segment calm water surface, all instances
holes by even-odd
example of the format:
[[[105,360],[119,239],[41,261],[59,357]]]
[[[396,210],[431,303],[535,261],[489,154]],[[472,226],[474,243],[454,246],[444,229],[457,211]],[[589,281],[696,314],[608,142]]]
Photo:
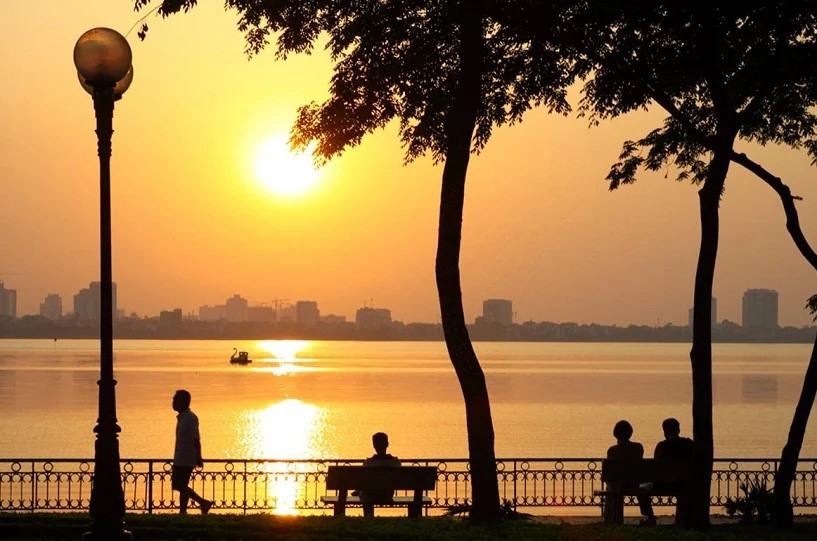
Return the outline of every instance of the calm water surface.
[[[355,458],[371,455],[370,434],[381,430],[389,433],[392,453],[404,458],[434,457],[459,458],[467,456],[463,399],[443,343],[430,342],[166,341],[120,340],[115,342],[115,369],[122,458],[163,458],[172,456],[175,418],[170,399],[178,387],[192,391],[192,408],[200,418],[204,458]],[[627,418],[635,427],[634,439],[645,444],[648,454],[661,438],[660,420],[673,415],[681,421],[683,433],[691,434],[688,344],[482,343],[474,344],[487,378],[495,428],[498,457],[600,457],[612,442],[611,429],[616,420]],[[0,340],[0,458],[92,457],[97,408],[98,344],[92,340]],[[812,347],[807,344],[719,344],[714,347],[715,447],[717,457],[779,457]],[[233,347],[251,352],[252,365],[236,366],[227,363]],[[817,456],[816,419],[808,432],[801,456]]]

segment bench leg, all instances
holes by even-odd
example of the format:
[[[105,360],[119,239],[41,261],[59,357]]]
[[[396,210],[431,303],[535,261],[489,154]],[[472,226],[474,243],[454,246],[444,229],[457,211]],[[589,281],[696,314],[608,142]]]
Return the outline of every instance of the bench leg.
[[[343,503],[338,502],[334,504],[334,516],[337,517],[341,517],[345,516],[345,504]]]

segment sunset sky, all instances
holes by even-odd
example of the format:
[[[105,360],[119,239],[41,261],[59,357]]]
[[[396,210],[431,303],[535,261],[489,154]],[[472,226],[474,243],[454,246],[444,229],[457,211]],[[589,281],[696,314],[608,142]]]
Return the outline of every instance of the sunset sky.
[[[275,299],[318,301],[321,312],[352,316],[364,303],[391,309],[394,320],[439,322],[434,272],[441,167],[424,159],[405,167],[395,125],[372,135],[327,166],[302,194],[275,192],[280,171],[303,181],[305,174],[275,150],[287,136],[299,105],[325,98],[332,67],[323,51],[276,62],[271,49],[248,61],[235,12],[224,12],[222,1],[203,1],[193,12],[163,20],[150,15],[147,41],[139,42],[135,27],[127,37],[133,50],[134,82],[115,109],[112,166],[113,273],[120,309],[149,316],[173,307],[196,313],[200,304],[220,304],[237,292],[255,305]],[[513,299],[516,320],[593,322],[605,324],[685,324],[691,302],[699,234],[696,186],[674,182],[674,173],[642,174],[638,183],[609,193],[604,178],[625,140],[642,136],[664,118],[660,111],[637,113],[591,130],[584,119],[556,117],[535,109],[517,126],[498,129],[484,152],[472,160],[467,184],[461,265],[465,310],[469,321],[480,314],[483,298]],[[77,38],[87,29],[106,25],[124,34],[139,20],[130,0],[0,2],[0,71],[3,75],[0,125],[0,280],[18,292],[18,315],[36,313],[47,293],[59,293],[68,312],[75,292],[99,278],[98,160],[91,98],[79,86],[71,55]],[[792,245],[777,196],[759,180],[732,165],[721,210],[721,241],[715,284],[719,318],[741,322],[741,297],[745,288],[775,288],[780,293],[780,323],[801,326],[812,320],[802,306],[817,289],[815,274]],[[817,185],[806,153],[740,144],[739,148],[783,178],[803,200],[798,205],[806,237],[817,246]]]

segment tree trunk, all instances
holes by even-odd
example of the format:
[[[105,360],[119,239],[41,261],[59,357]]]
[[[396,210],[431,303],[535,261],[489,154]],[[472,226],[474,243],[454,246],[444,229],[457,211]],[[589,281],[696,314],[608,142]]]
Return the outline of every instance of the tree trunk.
[[[482,522],[498,520],[500,515],[493,426],[488,393],[484,375],[468,335],[463,307],[459,267],[465,183],[471,148],[471,144],[481,100],[480,88],[482,36],[481,3],[463,1],[461,7],[460,73],[447,122],[447,147],[442,181],[436,266],[436,276],[444,335],[449,355],[460,384],[465,404],[471,478],[472,502],[470,517],[473,521]]]
[[[719,235],[719,204],[730,161],[728,153],[716,152],[712,158],[704,185],[699,191],[699,202],[701,225],[701,240],[694,287],[693,324],[692,348],[690,353],[693,397],[692,405],[693,437],[695,444],[694,465],[688,495],[688,505],[683,516],[678,516],[678,521],[687,528],[706,529],[709,525],[710,483],[713,466],[713,424],[711,302]]]
[[[774,493],[775,510],[774,519],[778,526],[785,528],[791,526],[793,522],[793,508],[790,496],[791,487],[794,480],[799,457],[812,406],[817,394],[817,337],[815,341],[801,392],[790,427],[787,442],[782,451],[780,464],[775,476]]]
[[[782,451],[779,467],[775,475],[774,494],[774,519],[779,528],[789,528],[793,523],[793,508],[791,500],[791,489],[794,479],[801,449],[811,410],[817,394],[817,337],[815,342],[804,379],[799,400],[791,423],[787,441]],[[805,259],[817,270],[817,255],[806,239],[801,229],[797,210],[789,187],[784,184],[781,179],[773,175],[758,164],[748,159],[745,154],[733,153],[732,160],[742,165],[757,175],[778,193],[786,216],[786,227],[793,241]]]

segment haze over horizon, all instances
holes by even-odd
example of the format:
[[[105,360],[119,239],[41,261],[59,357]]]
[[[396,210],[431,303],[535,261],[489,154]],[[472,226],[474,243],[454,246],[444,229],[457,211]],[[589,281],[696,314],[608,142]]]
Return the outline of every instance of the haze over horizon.
[[[272,48],[248,61],[235,12],[225,12],[221,3],[203,3],[187,15],[165,19],[148,16],[149,37],[139,42],[135,27],[127,37],[133,50],[134,82],[115,110],[112,164],[113,279],[118,285],[118,305],[128,313],[152,314],[179,307],[186,313],[239,293],[254,303],[280,299],[318,301],[322,313],[351,314],[365,302],[391,309],[395,320],[439,322],[434,270],[441,167],[426,157],[406,167],[394,125],[368,137],[311,178],[270,147],[287,136],[298,106],[325,98],[332,67],[324,51],[276,62]],[[466,192],[461,268],[465,311],[469,322],[481,312],[483,298],[511,298],[518,321],[569,321],[606,324],[687,324],[699,239],[697,187],[674,181],[675,171],[639,175],[639,182],[610,193],[604,179],[626,140],[641,137],[665,118],[659,110],[636,113],[591,129],[586,119],[549,115],[540,108],[528,114],[521,125],[497,129],[482,155],[472,157]],[[0,150],[0,280],[18,292],[18,315],[35,313],[47,293],[60,293],[67,308],[74,293],[99,278],[98,166],[92,101],[78,83],[71,52],[78,37],[89,28],[108,25],[125,35],[138,19],[131,0],[85,0],[73,3],[36,1],[0,4],[0,67],[6,75],[2,88]],[[740,322],[742,295],[748,287],[778,290],[780,325],[806,326],[812,319],[802,306],[816,290],[814,272],[796,250],[785,229],[785,217],[776,193],[733,163],[721,207],[721,236],[714,290],[719,318]],[[804,200],[797,203],[805,236],[817,246],[817,185],[806,153],[738,143],[737,147],[786,182]],[[299,189],[288,191],[275,183],[284,171]]]

